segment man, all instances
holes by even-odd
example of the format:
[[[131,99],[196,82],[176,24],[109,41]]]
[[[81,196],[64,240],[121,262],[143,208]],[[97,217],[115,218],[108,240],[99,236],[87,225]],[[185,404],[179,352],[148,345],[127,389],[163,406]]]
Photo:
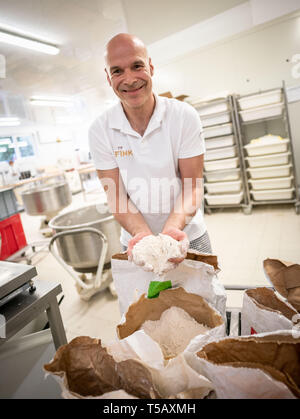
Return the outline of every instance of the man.
[[[114,216],[122,227],[120,240],[129,257],[132,258],[132,249],[137,242],[147,235],[161,233],[166,234],[183,243],[189,243],[189,247],[205,253],[211,253],[211,247],[200,207],[203,196],[203,185],[202,181],[204,144],[200,119],[194,108],[187,104],[174,99],[169,99],[155,95],[152,90],[152,78],[154,69],[144,44],[135,36],[128,34],[118,34],[108,42],[105,55],[107,80],[120,100],[118,104],[110,108],[95,120],[89,131],[90,150],[99,177],[106,192],[109,206]],[[170,261],[178,263],[184,259],[178,258]]]

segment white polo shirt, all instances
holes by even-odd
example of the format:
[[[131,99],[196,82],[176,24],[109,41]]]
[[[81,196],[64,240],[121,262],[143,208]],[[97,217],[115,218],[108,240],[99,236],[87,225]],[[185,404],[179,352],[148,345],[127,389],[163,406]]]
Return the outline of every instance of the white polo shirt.
[[[94,121],[89,130],[89,140],[90,150],[96,169],[103,170],[118,168],[128,194],[131,200],[142,214],[152,232],[156,234],[161,232],[168,217],[181,190],[181,182],[178,164],[178,159],[189,158],[203,154],[205,150],[202,127],[198,113],[191,105],[180,101],[155,95],[156,105],[146,130],[143,136],[133,130],[124,112],[120,102],[107,110]],[[186,225],[184,229],[190,241],[199,237],[207,231],[200,208],[191,221]],[[121,242],[125,247],[132,236],[122,228],[121,233]]]

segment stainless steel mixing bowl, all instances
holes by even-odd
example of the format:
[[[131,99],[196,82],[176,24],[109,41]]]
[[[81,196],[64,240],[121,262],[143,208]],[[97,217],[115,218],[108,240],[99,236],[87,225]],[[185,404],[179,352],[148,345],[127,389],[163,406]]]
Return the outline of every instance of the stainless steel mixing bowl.
[[[30,188],[22,192],[21,195],[25,210],[29,215],[54,215],[67,206],[71,203],[72,199],[71,191],[67,182],[58,182],[60,183],[46,185]]]
[[[62,259],[69,265],[79,272],[92,272],[98,267],[99,259],[102,249],[102,243],[98,235],[91,232],[79,232],[84,228],[94,228],[101,231],[106,237],[108,241],[108,248],[105,260],[105,263],[110,262],[112,254],[120,252],[120,225],[109,211],[108,206],[104,204],[99,205],[92,205],[80,208],[57,216],[50,220],[49,225],[56,233],[60,233],[64,232],[67,234],[59,236],[56,241],[59,254]],[[75,230],[79,230],[77,234],[70,234],[66,233]]]

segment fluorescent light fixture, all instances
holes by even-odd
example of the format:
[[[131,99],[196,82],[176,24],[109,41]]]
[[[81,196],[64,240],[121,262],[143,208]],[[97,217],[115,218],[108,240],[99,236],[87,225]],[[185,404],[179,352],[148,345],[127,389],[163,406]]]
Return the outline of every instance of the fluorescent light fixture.
[[[35,106],[53,106],[68,107],[73,105],[73,101],[71,98],[65,97],[53,97],[39,96],[35,96],[30,98],[30,103]]]
[[[54,106],[66,107],[71,106],[71,104],[70,102],[54,101],[48,101],[34,100],[30,100],[31,105],[38,106]]]
[[[11,144],[11,140],[8,138],[2,138],[0,141],[0,146],[3,145],[9,145]]]
[[[38,40],[32,39],[28,37],[19,35],[9,32],[4,31],[0,29],[0,42],[6,43],[12,45],[14,45],[33,50],[41,52],[52,55],[56,55],[59,53],[59,49],[57,46],[42,42]]]
[[[0,118],[0,126],[16,126],[20,125],[20,121],[19,118],[12,117],[9,117],[5,118]]]

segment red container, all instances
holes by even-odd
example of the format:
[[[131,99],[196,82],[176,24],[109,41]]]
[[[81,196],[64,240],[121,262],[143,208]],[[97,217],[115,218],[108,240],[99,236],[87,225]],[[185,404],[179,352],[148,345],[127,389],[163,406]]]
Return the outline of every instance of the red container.
[[[1,245],[0,254],[0,260],[4,260],[21,249],[27,245],[26,239],[21,220],[20,214],[15,214],[4,220],[0,221],[0,233],[2,241]]]

